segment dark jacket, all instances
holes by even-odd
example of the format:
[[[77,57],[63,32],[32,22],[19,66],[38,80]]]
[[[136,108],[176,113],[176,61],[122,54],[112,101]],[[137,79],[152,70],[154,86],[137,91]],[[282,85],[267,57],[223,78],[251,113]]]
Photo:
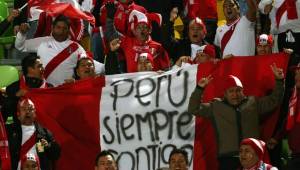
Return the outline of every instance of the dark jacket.
[[[199,103],[199,102],[203,93],[203,89],[198,87],[195,90],[191,95],[188,108],[188,112],[197,116],[201,116],[209,118],[213,124],[215,129],[218,146],[218,156],[233,156],[238,154],[239,150],[239,144],[243,138],[259,138],[260,135],[259,130],[259,120],[261,116],[271,112],[279,105],[282,100],[283,96],[284,89],[284,85],[283,81],[276,80],[275,87],[270,95],[259,98],[252,96],[246,97],[238,107],[234,107],[230,105],[225,101],[220,99],[217,99],[209,103]]]
[[[59,160],[58,159],[60,155],[60,147],[58,144],[54,139],[50,131],[43,127],[37,123],[35,123],[35,126],[37,134],[36,142],[39,142],[40,139],[44,139],[48,141],[49,147],[45,148],[45,152],[39,152],[38,155],[40,162],[40,164],[41,170],[50,170],[54,169],[55,160]],[[15,122],[15,123],[7,125],[6,126],[8,136],[9,148],[11,156],[11,160],[12,170],[16,170],[18,166],[18,163],[20,158],[20,154],[22,139],[22,132],[21,125],[19,122]]]
[[[173,25],[174,23],[169,21],[169,22],[164,25],[162,29],[163,29],[163,33],[164,37],[163,39],[163,43],[162,43],[164,47],[168,52],[170,57],[173,61],[174,63],[182,56],[191,56],[191,44],[192,44],[188,38],[185,38],[181,40],[176,40],[174,37],[174,29]],[[204,45],[209,44],[205,41],[201,41],[203,42],[200,44]]]
[[[16,94],[20,89],[20,81],[17,81],[11,84],[12,85],[7,86],[6,91],[7,97],[5,97],[4,101],[3,106],[1,109],[2,114],[4,122],[6,121],[9,116],[13,116],[14,120],[16,120],[17,119],[15,115],[17,107],[17,102],[18,104],[19,97],[16,96]],[[25,77],[26,85],[30,88],[38,88],[42,85],[43,81],[41,79],[29,77]],[[52,85],[47,83],[48,87],[52,87]]]
[[[0,24],[0,36],[7,30],[10,25],[10,21],[9,23],[7,19],[4,19]]]

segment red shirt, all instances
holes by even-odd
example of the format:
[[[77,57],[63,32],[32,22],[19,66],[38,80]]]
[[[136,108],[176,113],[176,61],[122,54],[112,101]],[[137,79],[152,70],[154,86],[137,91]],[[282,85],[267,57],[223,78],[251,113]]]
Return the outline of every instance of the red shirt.
[[[142,53],[148,52],[149,53],[153,55],[154,61],[153,71],[162,70],[164,70],[170,67],[170,63],[168,54],[161,44],[150,39],[145,43],[141,43],[136,39],[132,37],[126,36],[122,38],[121,47],[122,50],[126,61],[127,67],[127,72],[137,72],[137,62],[136,60],[138,56]]]

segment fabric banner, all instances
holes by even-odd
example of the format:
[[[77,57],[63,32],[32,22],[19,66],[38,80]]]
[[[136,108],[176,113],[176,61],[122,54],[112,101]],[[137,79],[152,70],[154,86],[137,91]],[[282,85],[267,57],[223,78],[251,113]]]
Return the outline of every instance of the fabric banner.
[[[244,86],[244,91],[246,95],[262,96],[268,94],[274,85],[274,76],[269,65],[275,62],[279,68],[287,69],[288,57],[284,54],[275,54],[271,56],[237,57],[217,62],[191,66],[180,70],[174,70],[161,74],[150,72],[134,73],[101,77],[79,81],[73,84],[69,84],[50,89],[37,89],[28,94],[36,105],[39,122],[53,132],[54,136],[62,148],[62,154],[57,166],[59,170],[80,169],[93,169],[95,156],[102,149],[108,149],[113,153],[118,162],[120,170],[155,170],[163,167],[167,167],[169,155],[173,148],[184,148],[189,154],[189,160],[190,170],[213,170],[217,169],[216,155],[217,151],[215,135],[211,123],[205,119],[193,116],[186,112],[190,96],[195,87],[197,81],[203,76],[212,75],[213,79],[204,92],[204,101],[208,101],[215,97],[222,97],[222,81],[227,75],[232,74],[240,78]],[[264,132],[270,134],[274,128],[269,124]],[[272,125],[276,120],[276,114],[270,114],[274,116]]]

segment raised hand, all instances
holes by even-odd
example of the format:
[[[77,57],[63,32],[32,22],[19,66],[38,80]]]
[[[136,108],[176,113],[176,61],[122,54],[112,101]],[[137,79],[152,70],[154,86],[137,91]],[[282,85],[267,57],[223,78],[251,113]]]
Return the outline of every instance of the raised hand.
[[[185,63],[189,63],[187,62],[191,61],[191,57],[189,56],[181,56],[176,62],[175,64],[180,67],[181,67],[181,66],[183,62]]]
[[[283,69],[276,67],[278,66],[274,63],[271,65],[270,66],[274,74],[275,78],[279,80],[284,79],[284,76]]]
[[[202,78],[199,80],[197,85],[200,87],[205,88],[207,85],[213,78],[210,74],[209,76]]]
[[[105,5],[107,12],[107,18],[113,19],[116,12],[116,7],[114,3],[112,2],[107,2]]]

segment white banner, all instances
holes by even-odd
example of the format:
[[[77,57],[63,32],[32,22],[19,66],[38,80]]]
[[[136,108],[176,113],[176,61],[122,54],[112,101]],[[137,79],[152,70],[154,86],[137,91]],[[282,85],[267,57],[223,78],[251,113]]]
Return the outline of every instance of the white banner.
[[[111,150],[118,162],[120,170],[155,170],[164,167],[168,167],[168,163],[169,155],[173,148],[184,148],[189,154],[190,169],[192,169],[194,134],[195,119],[192,115],[187,113],[189,98],[196,85],[197,64],[178,71],[170,71],[159,75],[156,73],[140,73],[109,76],[106,77],[106,87],[102,89],[102,94],[100,106],[100,133],[101,149]]]

